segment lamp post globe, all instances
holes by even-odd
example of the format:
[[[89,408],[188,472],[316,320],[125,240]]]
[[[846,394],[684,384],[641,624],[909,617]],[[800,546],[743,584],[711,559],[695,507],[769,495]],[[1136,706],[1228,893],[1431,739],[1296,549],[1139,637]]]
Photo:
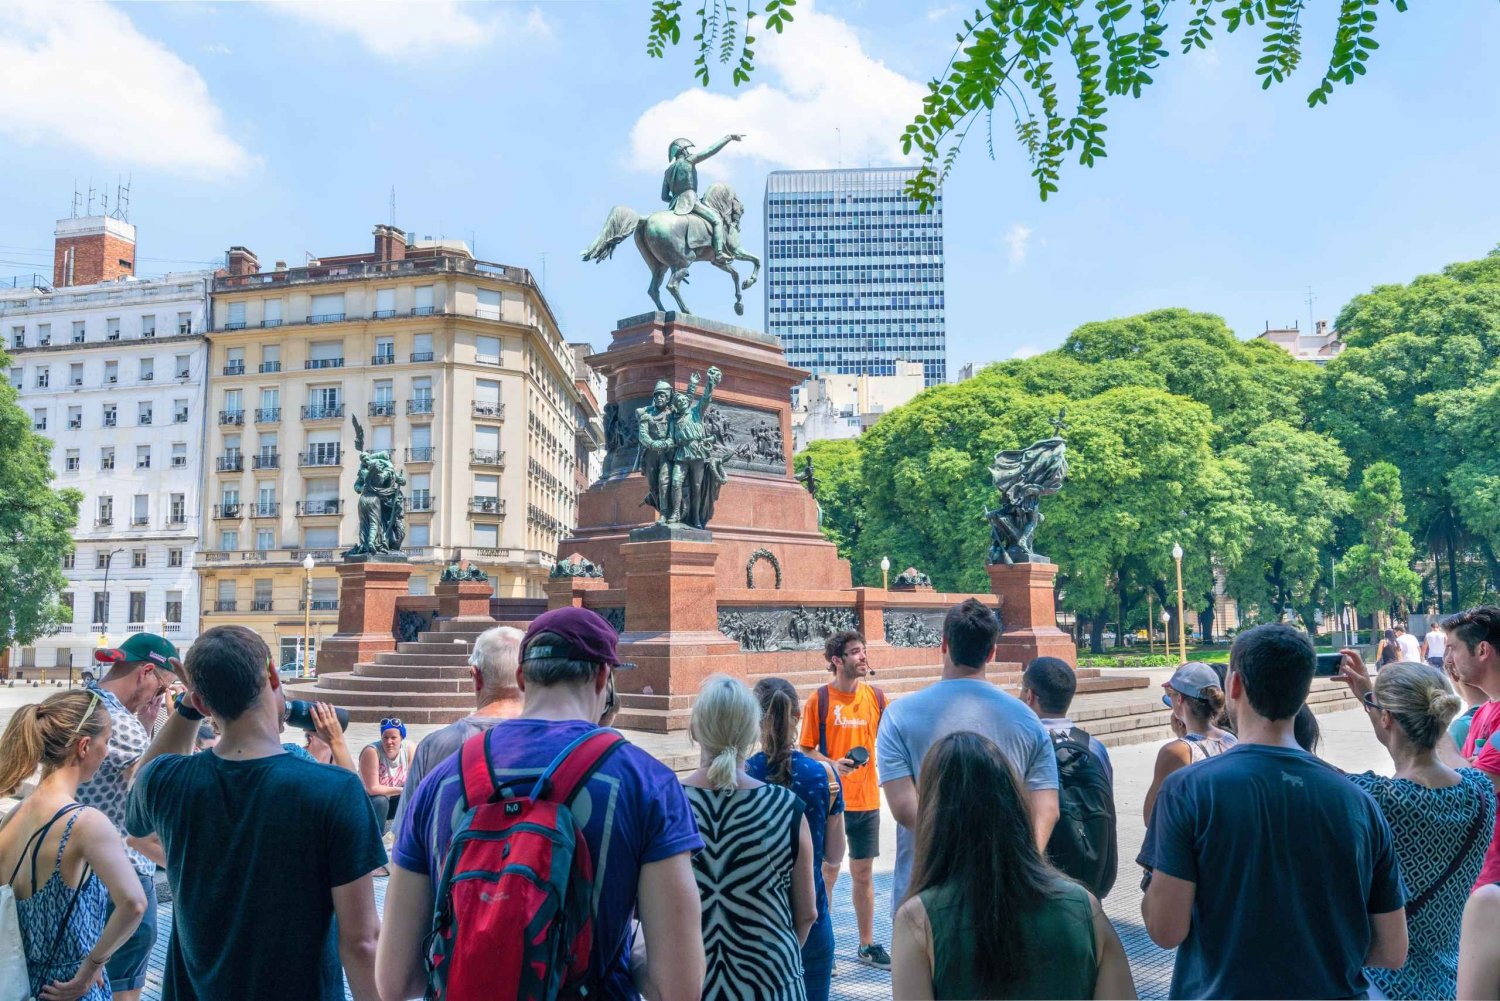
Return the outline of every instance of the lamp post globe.
[[[888,574],[891,564],[889,557],[882,557],[880,564],[883,577],[883,587],[888,590]]]
[[[1179,642],[1180,663],[1187,663],[1185,633],[1185,606],[1182,576],[1182,561],[1184,550],[1179,543],[1174,543],[1172,554],[1176,568],[1178,608]]]
[[[311,575],[316,563],[312,553],[307,553],[302,561],[302,566],[305,572],[304,599],[304,631],[301,658],[303,669],[302,673],[311,677],[312,665],[312,659],[310,647],[310,616],[312,599],[311,594]]]

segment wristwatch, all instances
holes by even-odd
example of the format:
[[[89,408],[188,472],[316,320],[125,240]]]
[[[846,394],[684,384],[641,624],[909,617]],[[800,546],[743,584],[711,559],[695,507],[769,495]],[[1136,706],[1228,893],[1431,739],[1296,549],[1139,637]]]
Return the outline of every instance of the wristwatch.
[[[176,713],[191,721],[202,721],[206,715],[196,710],[187,700],[187,692],[179,692],[174,698],[173,702]]]

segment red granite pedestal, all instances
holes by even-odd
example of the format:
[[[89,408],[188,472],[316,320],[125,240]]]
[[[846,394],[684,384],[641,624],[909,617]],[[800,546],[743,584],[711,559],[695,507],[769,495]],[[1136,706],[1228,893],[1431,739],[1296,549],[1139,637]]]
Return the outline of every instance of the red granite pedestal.
[[[488,581],[450,581],[437,584],[435,591],[439,605],[439,615],[442,619],[463,622],[494,622],[490,612],[490,602],[493,592]]]
[[[346,561],[336,566],[340,579],[339,618],[338,632],[323,643],[316,660],[318,674],[352,671],[356,663],[374,661],[376,654],[396,651],[396,641],[393,630],[397,607],[397,598],[407,593],[411,567],[405,563],[365,562]]]
[[[995,658],[996,662],[1025,664],[1039,656],[1056,656],[1076,668],[1077,652],[1072,639],[1056,626],[1055,596],[1053,582],[1058,568],[1052,563],[1019,563],[1015,564],[995,564],[987,567],[993,593],[999,597],[1003,629],[996,646]]]

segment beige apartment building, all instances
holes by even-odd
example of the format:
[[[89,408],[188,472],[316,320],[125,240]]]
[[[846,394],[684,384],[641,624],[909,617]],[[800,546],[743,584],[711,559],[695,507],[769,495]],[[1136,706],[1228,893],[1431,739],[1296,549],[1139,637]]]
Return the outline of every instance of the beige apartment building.
[[[407,241],[400,229],[376,226],[374,253],[323,258],[301,267],[262,270],[253,253],[232,247],[227,270],[212,282],[204,532],[199,557],[205,628],[231,622],[259,631],[285,663],[298,659],[304,627],[304,594],[310,590],[313,648],[336,629],[339,584],[333,564],[357,539],[355,417],[364,428],[366,450],[387,450],[407,479],[407,553],[413,565],[411,593],[430,594],[444,565],[459,556],[484,568],[498,597],[540,597],[561,536],[574,526],[578,440],[596,438],[597,412],[590,420],[578,387],[575,357],[528,270],[475,260],[462,241]],[[309,583],[302,562],[315,560]]]

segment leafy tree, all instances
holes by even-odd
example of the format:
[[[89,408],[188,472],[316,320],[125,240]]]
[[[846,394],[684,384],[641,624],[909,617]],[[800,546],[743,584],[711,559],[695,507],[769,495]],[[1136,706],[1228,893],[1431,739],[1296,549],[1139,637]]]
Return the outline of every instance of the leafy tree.
[[[995,110],[1010,111],[1017,141],[1027,152],[1042,200],[1057,190],[1063,159],[1075,150],[1080,164],[1090,167],[1106,156],[1105,119],[1113,99],[1140,97],[1174,47],[1184,54],[1208,47],[1221,24],[1227,34],[1243,28],[1259,31],[1263,54],[1255,71],[1263,89],[1284,81],[1299,67],[1302,55],[1302,17],[1311,0],[1186,0],[1179,19],[1169,19],[1170,0],[983,0],[956,32],[954,52],[940,74],[931,80],[921,108],[900,138],[905,152],[919,152],[923,165],[907,190],[924,207],[932,206],[968,135],[983,131],[993,158]],[[754,28],[763,12],[765,28],[781,33],[792,20],[796,0],[746,1],[742,11],[727,0],[706,0],[696,11],[694,75],[707,86],[713,62],[730,67],[735,86],[749,81],[754,68]],[[1332,50],[1325,71],[1306,99],[1310,107],[1326,103],[1336,83],[1352,84],[1378,46],[1374,37],[1381,0],[1339,0]],[[648,54],[660,58],[683,34],[681,0],[652,0],[647,43]],[[1077,89],[1070,111],[1059,93],[1059,66]],[[1408,0],[1388,0],[1396,11],[1406,11]]]
[[[1348,549],[1337,565],[1341,596],[1363,613],[1388,612],[1403,613],[1420,594],[1420,577],[1410,568],[1415,548],[1410,535],[1403,526],[1405,518],[1400,471],[1391,463],[1379,462],[1364,469],[1361,488],[1354,495],[1352,512],[1362,526],[1361,541]]]
[[[825,537],[836,545],[840,556],[850,561],[856,586],[879,583],[878,555],[872,565],[861,549],[866,518],[865,513],[861,450],[857,440],[812,441],[805,450],[794,457],[794,465],[801,471],[809,459],[813,461],[817,490],[816,498],[821,512],[820,527]]]
[[[62,570],[62,557],[73,548],[71,532],[77,522],[81,494],[73,489],[55,490],[51,487],[50,441],[32,431],[30,419],[17,404],[15,389],[7,383],[0,384],[0,578],[7,582],[0,595],[0,648],[31,644],[36,638],[54,633],[61,622],[72,619],[58,597],[67,582]],[[0,366],[8,365],[8,358],[0,352]]]
[[[1239,560],[1226,567],[1226,588],[1247,614],[1265,621],[1279,621],[1285,609],[1294,609],[1309,632],[1315,629],[1315,610],[1321,607],[1326,596],[1328,557],[1338,518],[1349,510],[1349,497],[1342,487],[1350,462],[1334,440],[1314,432],[1296,429],[1281,421],[1273,421],[1251,432],[1245,441],[1229,449],[1226,458],[1238,465],[1246,487],[1249,522],[1252,527]]]

